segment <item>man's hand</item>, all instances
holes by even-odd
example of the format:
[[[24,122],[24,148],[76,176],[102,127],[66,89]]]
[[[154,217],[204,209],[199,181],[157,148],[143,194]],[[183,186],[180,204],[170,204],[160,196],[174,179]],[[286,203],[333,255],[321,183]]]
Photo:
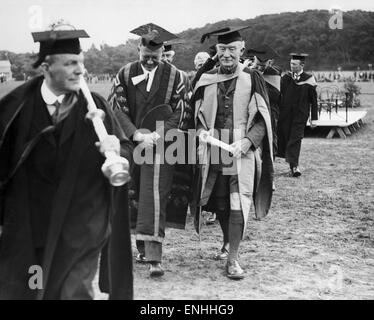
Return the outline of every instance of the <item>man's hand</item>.
[[[310,125],[311,129],[313,129],[317,127],[316,121],[315,120],[311,120]]]
[[[242,156],[240,155],[247,153],[250,148],[252,144],[252,143],[248,138],[244,138],[231,144],[232,151],[231,151],[234,157],[239,158]]]
[[[210,135],[211,137],[211,131],[201,130],[198,136],[200,141],[201,142],[205,144],[207,143],[207,140]]]
[[[109,151],[115,152],[118,156],[120,153],[120,144],[119,140],[116,136],[112,135],[107,135],[102,142],[96,142],[95,144],[99,149],[102,154],[105,154],[105,152],[111,152]]]
[[[133,141],[142,142],[144,139],[144,134],[143,134],[139,131],[137,129],[133,135]]]
[[[160,137],[160,135],[156,132],[145,134],[138,132],[136,132],[133,137],[133,140],[136,141],[141,142],[141,144],[145,149],[149,149],[153,147],[157,142],[157,141]]]

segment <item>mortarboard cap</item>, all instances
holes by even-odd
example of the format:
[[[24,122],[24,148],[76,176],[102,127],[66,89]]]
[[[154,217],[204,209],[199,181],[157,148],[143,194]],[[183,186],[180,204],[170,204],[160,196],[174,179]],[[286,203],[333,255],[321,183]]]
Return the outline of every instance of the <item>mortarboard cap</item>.
[[[173,34],[161,27],[153,23],[149,23],[138,27],[130,31],[132,33],[136,35],[141,36],[141,43],[145,46],[151,50],[156,50],[163,46],[164,42],[174,39],[179,38]]]
[[[184,41],[177,39],[174,39],[166,41],[164,43],[164,51],[167,52],[172,50],[172,46],[184,43]]]
[[[77,30],[70,25],[60,24],[56,25],[50,30],[42,32],[36,32],[32,33],[32,35],[34,42],[40,42],[40,47],[37,61],[33,65],[34,68],[37,68],[44,60],[47,55],[60,54],[78,54],[82,51],[80,45],[79,38],[87,38],[90,36],[83,30]],[[71,29],[69,30],[60,30],[58,29],[68,27]]]
[[[264,62],[271,59],[279,58],[280,56],[273,48],[266,44],[262,44],[264,45],[256,46],[255,48],[251,48],[247,50],[247,53],[248,57],[256,56],[260,61]]]
[[[221,43],[226,44],[236,41],[240,41],[243,39],[242,38],[239,32],[240,31],[249,27],[250,26],[242,26],[240,27],[227,27],[207,33],[203,34],[201,38],[201,42],[202,44],[205,40],[206,39],[211,37],[209,36],[217,36],[217,43]]]
[[[261,54],[265,54],[266,52],[267,51],[263,51],[253,48],[249,48],[251,49],[248,49],[246,53],[247,53],[247,57],[252,57],[257,56],[257,57],[261,55]]]
[[[308,54],[304,53],[290,53],[291,59],[299,60],[301,61],[305,61],[306,57],[308,57]]]
[[[280,68],[278,66],[274,66],[274,65],[272,66],[268,66],[263,72],[264,75],[273,76],[281,76],[282,72]]]
[[[164,51],[167,52],[172,50],[172,45],[168,44],[170,45],[166,44],[164,46]]]

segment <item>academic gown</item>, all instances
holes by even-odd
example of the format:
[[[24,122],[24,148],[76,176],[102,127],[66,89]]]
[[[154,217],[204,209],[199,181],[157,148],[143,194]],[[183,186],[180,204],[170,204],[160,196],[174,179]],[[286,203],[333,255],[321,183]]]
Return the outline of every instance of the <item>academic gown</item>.
[[[279,68],[280,67],[272,66],[265,69],[263,73],[263,76],[266,83],[267,92],[269,97],[269,101],[271,113],[271,122],[273,134],[273,154],[276,155],[277,151],[277,125],[279,117],[279,107],[281,96],[280,92],[281,72]]]
[[[132,180],[130,184],[130,207],[132,219],[132,226],[137,228],[137,239],[142,240],[163,242],[165,226],[184,229],[185,225],[190,187],[190,166],[183,164],[170,165],[166,163],[161,165],[151,164],[134,165],[132,172]],[[137,129],[144,129],[143,124],[144,118],[151,113],[155,107],[166,104],[170,106],[173,111],[171,116],[164,123],[164,134],[170,129],[178,129],[186,130],[191,126],[192,112],[186,100],[186,92],[185,83],[182,73],[169,63],[161,62],[158,66],[149,92],[146,91],[146,85],[145,81],[136,82],[135,79],[143,74],[141,63],[138,61],[127,64],[118,73],[109,99],[116,116],[127,135],[131,138]],[[138,211],[143,213],[138,215]]]
[[[89,298],[89,283],[84,284],[87,288],[74,288],[73,275],[83,282],[97,262],[100,250],[107,241],[110,233],[110,221],[115,217],[123,216],[128,221],[126,187],[113,188],[101,172],[101,165],[105,159],[94,144],[98,139],[91,123],[85,119],[87,108],[83,94],[79,91],[78,100],[65,120],[57,125],[54,131],[43,135],[33,148],[29,155],[0,194],[0,222],[3,226],[3,233],[0,239],[0,299],[36,299]],[[45,104],[40,95],[40,88],[44,77],[37,77],[12,91],[0,101],[0,180],[4,181],[24,150],[25,146],[40,130],[49,125]],[[116,134],[120,139],[122,148],[121,154],[131,160],[131,146],[116,122],[105,101],[100,96],[92,94],[98,107],[106,112],[105,126],[110,134]],[[126,254],[126,261],[121,260],[126,274],[126,283],[117,284],[127,288],[127,298],[132,298],[132,258],[129,228],[125,222],[123,230],[122,254]],[[29,267],[33,265],[41,265],[43,273],[43,289],[33,291],[29,286]],[[88,256],[92,262],[87,268],[81,264]],[[116,251],[112,250],[112,261],[119,263],[115,257]],[[67,280],[71,281],[72,287],[66,286]],[[39,204],[41,213],[36,211]],[[117,274],[110,274],[113,279]],[[61,292],[63,285],[66,292]]]
[[[304,72],[300,75],[300,79],[296,81],[293,78],[290,72],[284,75],[281,80],[281,98],[280,111],[278,125],[278,145],[277,156],[286,159],[287,162],[294,166],[298,165],[302,139],[304,135],[305,126],[311,111],[311,120],[318,120],[318,109],[317,102],[316,83],[313,76]]]
[[[233,114],[234,142],[246,136],[254,125],[256,116],[261,117],[265,123],[266,133],[262,143],[262,147],[255,150],[250,149],[246,155],[234,160],[237,169],[240,201],[245,223],[247,224],[251,203],[254,203],[256,217],[260,219],[266,216],[270,209],[272,195],[273,161],[272,134],[269,103],[264,80],[258,72],[239,65],[235,73],[231,75],[220,75],[217,68],[203,75],[196,86],[194,95],[195,117],[197,130],[201,127],[208,130],[214,127],[217,111],[217,83],[238,78],[233,99]],[[200,233],[201,221],[201,206],[206,202],[213,190],[212,186],[207,183],[210,172],[210,161],[202,165],[195,175],[194,201],[191,210],[195,218],[195,230]],[[209,160],[211,150],[208,144],[207,154]],[[254,175],[249,174],[254,171]],[[202,198],[203,194],[207,198]]]

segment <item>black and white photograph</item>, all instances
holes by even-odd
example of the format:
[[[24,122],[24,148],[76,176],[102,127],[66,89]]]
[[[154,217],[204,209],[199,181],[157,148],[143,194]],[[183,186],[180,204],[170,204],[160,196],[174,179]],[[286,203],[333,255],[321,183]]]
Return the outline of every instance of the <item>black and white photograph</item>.
[[[237,315],[235,301],[252,300],[374,300],[374,2],[367,0],[283,0],[1,0],[0,23],[0,300],[139,300],[134,314],[154,318],[165,318]],[[185,304],[171,304],[182,299]]]

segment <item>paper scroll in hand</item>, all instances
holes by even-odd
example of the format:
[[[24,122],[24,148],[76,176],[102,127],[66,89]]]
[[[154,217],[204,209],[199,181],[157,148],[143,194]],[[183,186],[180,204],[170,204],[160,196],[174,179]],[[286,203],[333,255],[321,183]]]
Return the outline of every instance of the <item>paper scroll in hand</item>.
[[[105,154],[106,159],[101,169],[104,174],[110,181],[111,185],[115,186],[119,186],[123,185],[128,182],[130,178],[129,171],[129,165],[128,161],[124,158],[118,155],[113,151],[107,151],[103,153]],[[87,101],[88,112],[86,117],[92,121],[94,128],[100,142],[102,142],[108,135],[105,127],[103,121],[105,115],[104,110],[98,109],[93,99],[86,82],[81,75],[80,86],[82,91]]]

